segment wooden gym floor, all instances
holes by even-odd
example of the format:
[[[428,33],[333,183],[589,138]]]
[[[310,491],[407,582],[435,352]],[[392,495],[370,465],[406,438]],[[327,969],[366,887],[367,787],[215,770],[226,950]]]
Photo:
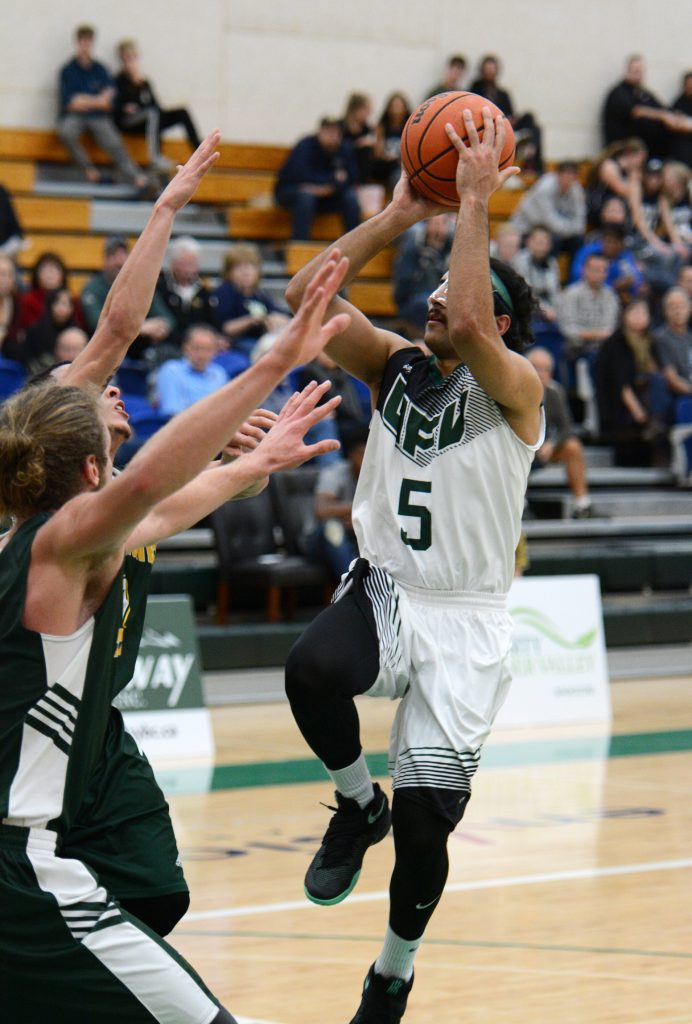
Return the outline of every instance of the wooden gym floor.
[[[614,721],[612,735],[590,727],[559,731],[498,731],[487,745],[466,817],[450,842],[450,874],[447,889],[419,954],[406,1024],[675,1024],[692,1021],[692,677],[613,684]],[[217,761],[210,792],[171,797],[172,811],[192,893],[192,908],[171,939],[239,1020],[277,1024],[348,1024],[358,1004],[363,977],[378,951],[386,920],[388,883],[393,853],[391,837],[368,852],[357,890],[341,905],[323,908],[307,903],[301,890],[304,872],[328,821],[331,792],[305,747],[285,704],[214,709]],[[361,715],[366,752],[383,755],[394,705],[363,699]]]

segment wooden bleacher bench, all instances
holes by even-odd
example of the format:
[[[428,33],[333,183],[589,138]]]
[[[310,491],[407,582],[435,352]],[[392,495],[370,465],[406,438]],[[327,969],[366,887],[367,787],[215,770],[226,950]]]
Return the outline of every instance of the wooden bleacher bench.
[[[308,263],[317,255],[324,250],[325,246],[321,243],[302,242],[290,241],[286,247],[285,254],[286,269],[288,274],[292,276]],[[375,256],[360,272],[356,277],[360,278],[386,278],[390,276],[395,253],[394,248],[387,248]]]
[[[0,130],[0,152],[4,160],[31,160],[39,162],[51,162],[68,163],[69,157],[56,132],[52,130],[5,128]],[[288,147],[256,144],[221,143],[219,147],[220,156],[215,167],[220,169],[277,171],[288,153]],[[177,163],[184,162],[190,154],[189,146],[181,140],[163,141],[162,153]],[[125,143],[135,162],[145,164],[148,160],[148,152],[144,137],[123,135]],[[109,163],[109,158],[86,136],[83,141],[86,148],[96,163]]]
[[[2,159],[0,163],[0,184],[13,194],[29,193],[33,190],[35,181],[35,168],[33,163],[28,161],[9,161]]]
[[[348,293],[348,298],[350,302],[367,315],[372,316],[392,317],[397,315],[398,311],[393,296],[392,282],[388,280],[378,281],[357,281],[349,286]]]
[[[45,197],[41,196],[16,196],[13,201],[21,225],[26,233],[50,231],[90,232],[90,201],[86,199]]]
[[[101,270],[103,262],[103,249],[106,236],[102,234],[47,234],[36,232],[26,234],[27,247],[19,254],[18,261],[21,268],[31,268],[40,254],[45,251],[55,252],[62,258],[68,268],[82,271],[89,270]]]

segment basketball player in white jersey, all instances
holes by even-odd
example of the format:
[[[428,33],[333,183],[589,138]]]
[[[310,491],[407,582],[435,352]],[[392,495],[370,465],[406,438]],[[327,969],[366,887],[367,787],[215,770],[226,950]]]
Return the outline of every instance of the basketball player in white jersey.
[[[431,297],[424,339],[433,359],[400,337],[376,327],[343,299],[336,298],[328,312],[349,311],[351,325],[327,347],[331,357],[370,386],[375,410],[353,507],[353,521],[361,556],[341,583],[334,603],[311,624],[290,653],[286,671],[287,692],[300,730],[337,787],[335,813],[305,877],[306,896],[327,906],[345,898],[357,882],[366,848],[384,838],[393,823],[395,862],[390,888],[390,915],[384,944],[366,979],[361,1004],[350,1024],[398,1024],[413,983],[413,961],[427,924],[443,892],[448,870],[447,840],[463,814],[482,747],[508,689],[511,624],[506,607],[530,464],[543,438],[542,389],[534,368],[520,353],[531,338],[529,323],[534,302],[529,287],[509,266],[489,258],[488,200],[517,168],[497,171],[506,129],[485,110],[482,141],[465,111],[468,148],[448,125],[449,138],[459,153],[457,180],[460,202],[449,271]],[[440,210],[413,191],[404,173],[389,206],[336,243],[349,260],[349,279],[407,228]],[[391,736],[389,764],[394,792],[391,815],[385,795],[372,781],[362,752],[354,695],[401,697]],[[294,278],[286,296],[294,307],[327,254],[320,256]]]

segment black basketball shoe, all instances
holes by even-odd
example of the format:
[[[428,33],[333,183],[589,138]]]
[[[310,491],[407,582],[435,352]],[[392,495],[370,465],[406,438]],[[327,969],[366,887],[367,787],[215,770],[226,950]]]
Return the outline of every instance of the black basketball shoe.
[[[391,814],[386,796],[375,782],[373,800],[362,810],[355,800],[347,798],[336,792],[337,807],[328,808],[335,811],[323,839],[322,844],[310,865],[305,877],[305,894],[312,902],[323,905],[333,905],[345,899],[353,889],[358,881],[364,855],[368,847],[381,841],[388,833],[391,823]]]
[[[360,1006],[349,1024],[399,1024],[405,1012],[408,997],[413,984],[413,975],[409,981],[397,978],[388,978],[375,973],[374,963],[366,976]]]

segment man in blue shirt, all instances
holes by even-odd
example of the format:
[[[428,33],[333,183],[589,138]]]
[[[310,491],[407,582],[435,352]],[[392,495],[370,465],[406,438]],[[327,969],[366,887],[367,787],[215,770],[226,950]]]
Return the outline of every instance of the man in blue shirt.
[[[275,193],[278,204],[292,211],[292,239],[297,240],[309,240],[311,226],[316,213],[337,212],[341,214],[347,233],[360,223],[360,208],[355,186],[358,176],[355,154],[350,144],[344,140],[341,124],[337,119],[324,117],[320,123],[317,133],[306,137],[299,141],[289,154],[279,173]]]
[[[173,416],[224,385],[228,379],[227,375],[221,367],[212,361],[218,349],[218,339],[216,331],[211,326],[195,325],[188,329],[182,345],[183,358],[179,359],[169,360],[160,367],[157,378],[157,389],[160,414],[167,416]]]
[[[582,270],[587,259],[593,254],[602,255],[608,262],[608,273],[605,283],[619,294],[621,300],[646,294],[646,279],[630,249],[626,247],[625,230],[621,225],[614,224],[603,227],[597,238],[581,247],[575,255],[570,272],[570,282],[580,281],[582,274]]]
[[[124,178],[141,190],[147,186],[148,178],[131,159],[110,116],[115,90],[109,73],[103,65],[92,59],[95,30],[86,24],[76,29],[76,53],[74,58],[60,70],[60,113],[57,126],[58,134],[75,162],[82,168],[88,180],[95,183],[100,180],[100,175],[79,140],[85,132],[89,132],[100,147],[109,155]]]

